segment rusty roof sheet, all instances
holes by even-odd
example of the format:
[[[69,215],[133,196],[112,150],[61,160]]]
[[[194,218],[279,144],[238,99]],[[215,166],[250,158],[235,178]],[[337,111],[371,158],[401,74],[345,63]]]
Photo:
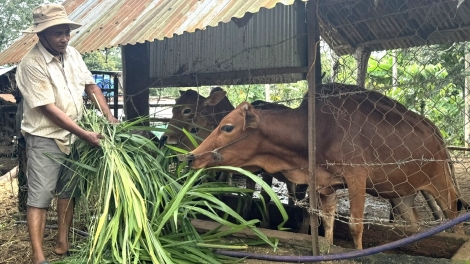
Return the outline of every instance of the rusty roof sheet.
[[[247,1],[233,0],[66,0],[63,4],[66,9],[70,19],[83,25],[82,27],[72,32],[72,37],[70,44],[82,53],[122,45],[141,43],[148,41],[161,40],[188,32],[193,32],[198,29],[202,30],[209,26],[216,26],[220,23],[230,22],[233,17],[240,18],[247,12],[256,13],[261,8],[271,9],[279,3],[286,5],[294,4],[294,0],[251,0]],[[0,54],[0,65],[19,62],[26,52],[32,48],[37,41],[37,36],[33,34],[24,34]]]
[[[446,44],[470,40],[470,1],[442,0],[317,0],[318,6],[319,24],[322,37],[338,55],[351,54],[359,47],[366,47],[374,51],[437,44]],[[208,27],[228,22],[234,17],[239,18],[248,12],[256,13],[262,8],[270,9],[278,4],[291,5],[296,0],[65,0],[64,5],[71,19],[85,25],[73,32],[70,44],[83,53],[115,46],[140,43],[168,38]],[[0,54],[0,65],[18,62],[37,41],[36,35],[23,35],[11,46]]]
[[[354,52],[357,47],[366,47],[373,51],[380,50],[387,50],[437,44],[450,44],[456,42],[470,41],[470,1],[444,0],[336,0],[324,1],[320,0],[318,13],[321,36],[338,55],[350,54]]]

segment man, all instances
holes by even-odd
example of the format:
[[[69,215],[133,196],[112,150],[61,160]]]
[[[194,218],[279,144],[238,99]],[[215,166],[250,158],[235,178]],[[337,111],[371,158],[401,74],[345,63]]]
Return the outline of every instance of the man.
[[[77,137],[99,148],[102,136],[98,133],[86,131],[76,123],[82,115],[83,102],[82,95],[84,90],[91,100],[100,106],[108,121],[114,123],[119,122],[112,114],[100,89],[94,82],[91,74],[77,50],[68,45],[71,30],[78,29],[81,25],[69,20],[63,6],[58,4],[50,4],[37,7],[33,11],[34,24],[24,32],[37,34],[39,41],[36,45],[22,60],[17,69],[16,77],[18,86],[24,98],[24,113],[21,127],[22,133],[25,137],[28,162],[27,174],[28,180],[27,220],[32,249],[32,258],[33,264],[48,264],[42,247],[47,210],[55,193],[58,194],[57,210],[58,216],[58,232],[56,244],[53,253],[60,255],[69,255],[69,248],[68,236],[73,217],[74,199],[77,195],[74,184],[70,180],[73,173],[66,164],[61,164],[57,161],[67,157],[77,159],[71,152],[71,146]]]

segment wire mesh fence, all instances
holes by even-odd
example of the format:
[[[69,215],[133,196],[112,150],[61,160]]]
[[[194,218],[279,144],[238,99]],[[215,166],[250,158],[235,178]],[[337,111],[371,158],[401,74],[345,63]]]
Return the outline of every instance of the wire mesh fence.
[[[330,121],[328,129],[334,137],[336,157],[317,161],[319,172],[329,172],[320,190],[328,190],[331,185],[340,190],[325,195],[335,196],[337,211],[329,212],[338,218],[351,215],[350,199],[364,200],[365,212],[361,224],[389,224],[390,210],[395,216],[395,226],[409,225],[412,221],[420,227],[429,227],[446,219],[442,212],[456,207],[458,194],[465,200],[470,201],[469,167],[470,160],[465,150],[470,142],[469,95],[470,78],[468,74],[470,66],[470,49],[465,24],[455,12],[448,12],[445,17],[434,16],[438,9],[458,1],[432,1],[428,5],[422,1],[403,1],[377,1],[375,10],[364,9],[364,15],[355,12],[364,5],[359,1],[349,1],[333,13],[328,13],[330,9],[320,8],[320,17],[324,19],[330,16],[343,17],[335,23],[336,32],[327,32],[324,24],[320,46],[321,66],[323,74],[322,83],[358,84],[358,75],[364,75],[364,87],[342,87],[341,91],[321,90],[317,91],[318,102],[323,103],[316,113]],[[243,101],[253,102],[263,100],[257,105],[272,107],[269,103],[281,104],[290,108],[299,108],[308,88],[305,80],[294,83],[255,84],[241,85],[221,85],[227,96],[228,104],[210,105],[213,93],[211,86],[190,87],[198,93],[187,92],[180,94],[173,88],[151,88],[150,93],[155,99],[150,104],[170,104],[175,97],[176,110],[169,106],[149,106],[151,117],[163,119],[174,116],[168,127],[167,142],[189,150],[195,147],[179,129],[183,128],[202,142],[232,109]],[[331,35],[348,32],[373,50],[366,57],[367,66],[365,72],[360,72],[355,55],[338,48],[339,42],[331,41]],[[402,16],[403,23],[394,25],[392,20],[377,20],[381,10],[388,10],[387,16]],[[369,40],[379,37],[377,32],[395,32],[393,38],[385,41],[383,45]],[[448,34],[439,30],[446,22],[455,26],[456,34]],[[355,185],[366,190],[366,194],[351,195],[347,190]],[[359,24],[368,22],[369,29],[351,29]],[[296,201],[299,206],[307,208],[306,199]],[[459,12],[467,12],[466,5],[461,5]],[[399,6],[413,6],[405,12]],[[464,150],[454,150],[448,146],[459,146]],[[320,216],[326,213],[320,209],[316,211]],[[151,125],[165,126],[160,121]],[[414,212],[419,213],[419,219],[414,219]],[[459,186],[459,193],[454,193],[455,186]],[[429,192],[434,194],[432,199],[428,197]],[[438,199],[438,207],[432,204]],[[420,190],[426,190],[424,197]]]
[[[390,211],[395,215],[395,226],[414,225],[420,227],[432,226],[452,216],[449,211],[456,212],[458,199],[470,200],[470,187],[467,183],[469,175],[468,168],[469,162],[466,150],[469,140],[469,100],[468,96],[470,55],[469,44],[465,40],[469,38],[462,23],[458,21],[456,14],[451,12],[445,17],[432,17],[438,5],[430,4],[426,10],[421,1],[413,11],[424,11],[425,15],[413,20],[414,24],[408,24],[400,31],[399,24],[373,25],[382,30],[393,29],[396,33],[396,42],[401,42],[405,48],[373,51],[366,55],[367,66],[364,72],[360,72],[355,55],[339,54],[325,40],[321,40],[321,66],[323,74],[322,83],[358,84],[358,75],[363,74],[365,91],[347,89],[335,94],[317,90],[317,97],[323,107],[316,113],[336,121],[330,124],[339,129],[335,139],[337,155],[333,160],[317,160],[318,170],[326,170],[343,181],[339,184],[333,181],[324,183],[325,190],[332,186],[341,190],[336,191],[338,208],[334,213],[337,217],[351,214],[349,199],[358,199],[347,192],[348,188],[356,184],[367,191],[365,199],[365,213],[361,223],[389,224]],[[173,127],[184,128],[198,138],[203,139],[215,128],[222,118],[241,102],[263,100],[295,108],[299,106],[307,89],[307,82],[301,82],[286,84],[258,84],[231,86],[221,86],[232,104],[224,109],[205,108],[210,97],[210,86],[193,87],[201,96],[184,94],[175,101],[179,109],[173,113],[174,123],[170,123],[170,141],[180,143],[182,148],[195,148]],[[345,20],[337,23],[338,31],[345,31],[356,24],[345,21],[350,17],[360,16],[351,5],[363,5],[357,1],[351,1],[339,11]],[[450,21],[462,27],[458,37],[438,32],[441,25]],[[397,10],[389,16],[403,14],[397,6],[399,1],[378,1],[381,9]],[[365,40],[374,30],[359,32]],[[297,202],[299,206],[308,207],[305,199]],[[409,41],[403,40],[403,31],[408,31]],[[410,22],[410,16],[415,13],[409,12],[403,20]],[[411,1],[403,1],[402,6],[411,5]],[[329,13],[323,13],[320,17],[329,17]],[[413,213],[418,213],[419,218],[415,219]],[[318,215],[325,214],[320,208]],[[438,2],[447,5],[450,1]],[[352,178],[346,184],[346,178]],[[374,91],[372,98],[369,91]],[[433,26],[436,33],[432,33]]]

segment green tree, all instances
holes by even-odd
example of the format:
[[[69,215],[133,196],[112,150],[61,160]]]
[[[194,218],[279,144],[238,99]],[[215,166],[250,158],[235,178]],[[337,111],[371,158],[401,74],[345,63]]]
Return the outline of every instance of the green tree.
[[[398,101],[410,109],[428,118],[438,126],[447,142],[457,145],[463,144],[464,104],[463,92],[464,82],[463,74],[464,68],[462,61],[464,55],[461,43],[451,45],[437,45],[397,50],[397,79],[396,86],[393,86],[392,77],[393,60],[391,51],[386,52],[383,56],[371,56],[368,66],[368,77],[366,83],[366,88],[378,90]]]
[[[122,71],[122,65],[120,49],[118,46],[117,48],[113,48],[102,51],[94,51],[89,53],[83,54],[83,58],[86,64],[90,70],[105,71]]]
[[[42,4],[51,3],[61,3],[64,1],[40,0],[2,0],[0,6],[0,52],[6,48],[11,45],[14,40],[21,36],[22,32],[21,31],[29,27],[32,23],[32,10],[37,6]]]
[[[13,43],[14,40],[21,36],[22,32],[32,24],[32,10],[38,5],[52,3],[63,3],[63,0],[1,0],[0,9],[0,52]],[[84,55],[84,59],[88,67],[92,70],[115,71],[120,71],[122,68],[120,52],[120,48],[113,48],[102,51],[95,51]]]

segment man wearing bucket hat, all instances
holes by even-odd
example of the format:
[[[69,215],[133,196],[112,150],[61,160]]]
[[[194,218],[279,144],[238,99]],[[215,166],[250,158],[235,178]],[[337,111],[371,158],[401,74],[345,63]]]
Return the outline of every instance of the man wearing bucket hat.
[[[79,52],[68,44],[71,30],[78,29],[81,25],[69,20],[64,7],[58,4],[50,4],[37,7],[33,10],[34,24],[23,32],[37,34],[39,41],[22,60],[18,66],[16,76],[18,86],[24,98],[23,105],[24,111],[21,129],[26,141],[28,189],[27,212],[27,220],[32,249],[32,256],[33,264],[48,264],[43,249],[43,241],[47,210],[55,193],[58,194],[57,208],[58,218],[58,231],[56,244],[53,253],[60,255],[69,255],[68,235],[73,217],[74,198],[78,194],[72,179],[73,171],[68,169],[71,164],[57,162],[65,158],[76,159],[76,155],[71,151],[71,147],[77,137],[99,148],[101,134],[84,130],[77,123],[82,114],[83,104],[82,94],[84,90],[94,103],[98,104],[109,122],[115,123],[119,121],[112,115],[100,88],[96,85]]]

